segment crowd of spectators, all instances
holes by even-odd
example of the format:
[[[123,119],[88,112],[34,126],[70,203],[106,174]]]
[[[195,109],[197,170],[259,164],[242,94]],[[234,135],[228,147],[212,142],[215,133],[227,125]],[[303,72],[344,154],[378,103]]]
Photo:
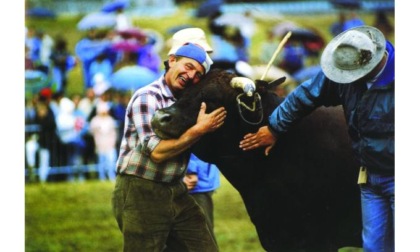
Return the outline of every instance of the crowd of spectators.
[[[90,29],[84,32],[85,36],[76,43],[73,55],[65,36],[60,35],[53,38],[45,31],[37,27],[26,28],[25,47],[25,129],[26,138],[25,150],[27,177],[28,181],[37,181],[44,182],[54,180],[84,180],[88,178],[115,179],[115,160],[118,154],[124,120],[125,108],[131,95],[134,90],[114,88],[111,78],[117,71],[129,66],[138,66],[146,68],[157,76],[160,72],[161,62],[158,52],[154,47],[154,40],[137,27],[131,26],[125,27],[120,25],[112,29]],[[81,94],[69,91],[68,73],[78,64],[81,69],[83,86]],[[26,82],[30,76],[45,76],[46,81],[35,88]],[[112,164],[112,168],[102,166],[105,162]],[[106,129],[107,140],[103,140],[103,134]],[[105,117],[107,123],[100,123]],[[107,143],[108,147],[100,146]],[[92,164],[95,168],[91,169]]]
[[[30,181],[38,181],[42,182],[58,180],[74,181],[92,178],[104,180],[108,179],[115,180],[115,162],[111,158],[117,156],[124,120],[125,109],[132,92],[119,91],[111,88],[105,90],[101,93],[95,93],[93,88],[88,88],[83,95],[75,94],[68,97],[61,92],[52,92],[50,88],[46,87],[26,101],[25,112],[26,136],[26,167],[28,172],[27,176]],[[112,171],[108,168],[104,168],[99,164],[103,164],[104,157],[110,157],[109,163],[112,163]],[[94,165],[94,169],[90,169],[90,165]]]

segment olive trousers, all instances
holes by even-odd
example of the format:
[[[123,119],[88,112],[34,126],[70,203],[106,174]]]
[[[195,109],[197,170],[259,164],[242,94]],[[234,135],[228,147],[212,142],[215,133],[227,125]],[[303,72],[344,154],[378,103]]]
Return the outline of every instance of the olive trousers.
[[[113,193],[112,200],[113,212],[119,227],[123,235],[123,251],[128,252],[140,251],[145,252],[178,251],[182,252],[187,251],[213,252],[219,250],[207,224],[203,211],[195,201],[188,193],[186,185],[182,181],[172,184],[155,182],[134,176],[124,175],[118,175]]]

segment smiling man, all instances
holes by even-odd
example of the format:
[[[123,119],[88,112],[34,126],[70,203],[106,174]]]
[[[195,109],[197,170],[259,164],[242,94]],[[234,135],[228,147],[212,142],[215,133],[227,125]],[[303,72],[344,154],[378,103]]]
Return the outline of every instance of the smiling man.
[[[205,114],[206,104],[202,104],[196,124],[177,139],[161,139],[154,134],[151,125],[151,119],[155,111],[171,105],[184,89],[193,84],[197,84],[208,71],[212,62],[210,58],[202,48],[195,44],[187,43],[179,48],[175,53],[170,55],[166,63],[166,71],[164,75],[152,83],[136,91],[132,97],[127,107],[124,128],[124,133],[121,145],[119,158],[117,162],[117,178],[112,201],[114,214],[124,238],[124,251],[218,251],[217,246],[206,223],[205,217],[199,206],[189,194],[186,186],[183,181],[190,154],[189,148],[205,134],[218,129],[223,123],[226,116],[225,108],[220,108],[209,114]]]

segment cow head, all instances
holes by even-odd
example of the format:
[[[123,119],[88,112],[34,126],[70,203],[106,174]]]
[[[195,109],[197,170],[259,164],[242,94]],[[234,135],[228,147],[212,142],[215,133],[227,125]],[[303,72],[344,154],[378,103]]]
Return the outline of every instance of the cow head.
[[[218,130],[203,137],[200,142],[207,141],[205,155],[209,156],[211,152],[208,147],[211,146],[215,147],[223,144],[215,142],[223,139],[225,148],[226,152],[239,151],[238,145],[245,133],[254,132],[261,126],[267,122],[268,116],[272,111],[280,102],[280,98],[273,93],[268,91],[268,86],[280,84],[285,79],[269,84],[262,81],[258,81],[256,86],[252,80],[243,77],[239,77],[229,72],[217,69],[209,72],[199,84],[192,86],[185,90],[181,97],[171,106],[157,111],[152,120],[152,127],[156,134],[163,139],[174,138],[178,137],[196,123],[197,116],[202,102],[206,102],[208,113],[223,105],[227,111],[227,117],[223,126]],[[226,145],[227,142],[237,144],[234,146]]]

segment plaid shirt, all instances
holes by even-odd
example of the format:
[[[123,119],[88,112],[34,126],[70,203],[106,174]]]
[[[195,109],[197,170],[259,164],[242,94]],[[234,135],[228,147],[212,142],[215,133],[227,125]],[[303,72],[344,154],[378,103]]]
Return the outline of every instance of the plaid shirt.
[[[152,161],[150,157],[151,153],[161,140],[153,131],[151,125],[151,119],[156,110],[170,106],[175,100],[163,77],[146,86],[137,90],[132,97],[127,107],[124,126],[124,133],[120,149],[120,154],[117,163],[117,172],[120,174],[126,174],[138,176],[142,178],[159,182],[165,182],[169,183],[179,181],[184,176],[190,155],[191,153],[187,152],[158,164]]]

